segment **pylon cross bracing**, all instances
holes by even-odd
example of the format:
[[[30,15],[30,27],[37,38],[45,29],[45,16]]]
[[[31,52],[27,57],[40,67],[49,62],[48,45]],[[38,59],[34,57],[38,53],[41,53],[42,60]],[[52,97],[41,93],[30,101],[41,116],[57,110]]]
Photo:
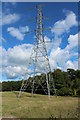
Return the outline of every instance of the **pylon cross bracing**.
[[[28,81],[27,79],[25,83],[25,77],[28,73],[27,74],[27,69],[26,71],[24,75],[24,76],[21,87],[20,91],[19,96],[20,97],[22,93],[22,91],[24,91],[28,88],[29,84],[31,84],[31,88],[32,94],[33,97],[33,93],[37,91],[35,90],[37,90],[39,86],[41,86],[45,93],[46,95],[47,93],[49,98],[50,96],[50,92],[51,88],[50,87],[50,83],[53,84],[53,86],[52,84],[55,93],[56,95],[56,91],[53,78],[53,75],[49,74],[51,73],[51,69],[48,56],[45,42],[43,32],[43,19],[42,8],[41,6],[37,6],[37,18],[36,16],[37,27],[35,31],[35,38],[34,43],[31,54],[30,58],[30,62],[28,68],[29,66],[32,70],[33,71],[30,76],[31,76],[33,72],[33,78],[32,76],[31,80]],[[41,73],[45,73],[45,81],[44,79],[42,80],[41,80],[42,78],[36,82],[39,83],[35,85],[35,77],[38,73],[39,74]],[[40,81],[42,81],[42,85],[41,83]],[[46,85],[46,89],[45,87]]]

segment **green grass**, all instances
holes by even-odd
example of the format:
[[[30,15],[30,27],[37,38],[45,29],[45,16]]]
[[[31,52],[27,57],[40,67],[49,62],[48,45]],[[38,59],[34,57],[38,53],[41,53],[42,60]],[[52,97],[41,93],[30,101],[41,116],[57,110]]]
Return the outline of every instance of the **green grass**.
[[[0,119],[2,115],[2,93],[0,91]]]
[[[63,118],[74,118],[78,116],[77,110],[78,106],[78,98],[76,97],[62,97],[58,96],[57,99],[55,96],[51,96],[49,100],[48,97],[49,96],[44,95],[40,95],[34,94],[34,95],[32,98],[30,93],[23,93],[21,99],[17,98],[18,93],[14,92],[3,92],[2,95],[2,113],[3,117],[12,117],[16,118],[14,117],[21,118],[48,118],[52,115],[54,117],[60,118],[59,117],[61,116]]]

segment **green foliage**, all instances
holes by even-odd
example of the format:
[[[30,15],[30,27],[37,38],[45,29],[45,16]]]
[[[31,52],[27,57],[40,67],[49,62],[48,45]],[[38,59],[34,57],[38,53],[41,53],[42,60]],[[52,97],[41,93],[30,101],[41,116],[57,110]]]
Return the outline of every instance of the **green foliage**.
[[[73,96],[71,95],[76,96],[80,96],[80,70],[67,69],[67,70],[66,72],[59,70],[61,69],[58,69],[54,70],[54,72],[50,73],[49,73],[52,77],[52,82],[54,81],[55,83],[55,87],[57,91],[57,95],[59,95],[63,96],[68,95]],[[9,81],[7,82],[3,82],[2,85],[2,91],[19,91],[21,86],[22,81]],[[43,86],[46,87],[46,82],[45,84],[46,75],[44,74],[39,75],[35,76],[35,82],[34,89],[37,84],[38,88],[36,92],[34,93],[45,94],[41,86],[41,85],[45,85]],[[30,92],[31,92],[32,86],[31,82],[28,87],[28,90],[25,91]],[[52,86],[52,83],[50,83],[51,94],[54,94],[54,90]],[[29,82],[34,78],[28,78],[28,82]],[[39,83],[41,84],[38,84]]]
[[[59,90],[57,90],[57,95],[62,96],[72,95],[70,96],[74,95],[72,94],[72,90],[69,88],[64,87]]]
[[[20,90],[20,88],[22,81],[9,81],[7,82],[3,82],[2,85],[2,91],[15,91],[13,90],[18,91]]]
[[[80,86],[77,90],[77,94],[80,98]]]

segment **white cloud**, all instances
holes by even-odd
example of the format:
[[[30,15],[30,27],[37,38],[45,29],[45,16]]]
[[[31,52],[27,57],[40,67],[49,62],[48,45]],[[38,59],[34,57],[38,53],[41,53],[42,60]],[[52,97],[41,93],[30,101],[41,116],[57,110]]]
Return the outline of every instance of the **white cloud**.
[[[69,68],[76,69],[78,69],[78,61],[71,62],[73,61],[69,60],[68,60],[65,65],[65,70]]]
[[[1,69],[7,65],[7,56],[6,51],[3,47],[2,49],[2,46],[0,46],[0,75],[2,80],[2,70],[4,69]]]
[[[68,39],[68,43],[69,43],[65,49],[70,50],[74,48],[74,47],[78,47],[78,34],[74,34],[76,35],[70,35]]]
[[[65,34],[63,33],[67,33],[71,30],[69,29],[73,27],[73,26],[77,26],[78,25],[78,21],[77,23],[75,12],[74,14],[72,11],[68,11],[68,13],[66,15],[65,19],[60,20],[55,23],[51,29],[51,32],[54,33],[54,44],[53,42],[54,49],[59,47],[62,41],[62,36]]]
[[[10,64],[19,65],[25,65],[29,62],[31,51],[31,49],[32,45],[30,44],[24,44],[22,45],[12,47],[14,48],[9,48],[7,52],[8,54],[8,61]]]
[[[71,10],[70,12],[67,13],[69,14],[67,14],[65,19],[64,20],[60,20],[55,23],[51,30],[52,32],[53,33],[58,36],[58,35],[62,35],[64,33],[69,31],[71,27],[76,26],[77,26],[78,23],[77,22],[75,12],[74,14]]]
[[[13,27],[9,27],[7,30],[12,36],[18,38],[16,39],[23,40],[24,38],[24,34],[22,34],[19,30],[19,29]]]
[[[70,35],[68,39],[68,46],[67,44],[66,48],[62,49],[61,48],[57,46],[56,48],[54,45],[52,49],[49,57],[52,63],[54,64],[55,61],[56,65],[53,66],[57,67],[61,67],[64,71],[65,70],[69,67],[74,68],[72,69],[77,69],[78,67],[77,63],[79,62],[77,61],[75,61],[75,58],[73,62],[70,61],[72,57],[74,57],[78,58],[78,51],[74,51],[72,50],[76,47],[78,47],[78,34],[74,34],[76,35]]]
[[[45,44],[46,44],[47,52],[49,52],[49,50],[50,50],[52,46],[52,42],[51,42],[50,38],[49,38],[46,36],[44,36]]]
[[[0,69],[2,66],[2,47],[0,45]]]
[[[7,52],[4,48],[2,48],[3,54],[3,72],[7,77],[9,79],[13,79],[11,78],[15,79],[17,77],[24,75],[25,71],[26,70],[29,74],[31,71],[29,67],[28,69],[28,64],[30,60],[30,57],[32,49],[30,49],[34,46],[31,44],[24,44],[16,46],[15,46],[12,48],[8,48]],[[50,63],[52,71],[57,68],[59,68],[63,70],[67,70],[65,69],[70,68],[77,69],[78,67],[78,62],[74,60],[73,62],[70,60],[71,56],[75,56],[76,55],[77,57],[77,53],[71,54],[70,51],[72,49],[62,49],[58,47],[54,49],[54,45],[53,47],[53,49],[51,45],[51,50],[49,58]],[[45,72],[47,70],[45,66],[47,66],[46,62],[43,62],[45,63],[41,65],[40,61],[45,60],[43,57],[42,59],[40,58],[39,57],[37,66],[36,68],[38,72],[43,72],[45,68]],[[46,41],[50,41],[50,40],[46,35],[45,40]],[[69,46],[71,43],[72,42],[69,42]],[[32,58],[34,56],[33,54]]]
[[[50,54],[50,60],[51,58],[54,62],[55,60],[56,65],[60,67],[63,67],[64,70],[64,66],[66,62],[70,57],[69,51],[67,51],[63,50],[58,47],[57,49],[52,49],[51,53]]]
[[[17,65],[13,66],[9,66],[9,65],[3,69],[3,74],[6,75],[7,79],[13,79],[20,78],[21,80],[22,76],[24,76],[26,70],[28,72],[26,73],[31,73],[31,71],[28,67],[27,69],[26,66],[19,66]],[[27,77],[28,77],[28,76],[27,75]],[[25,78],[26,78],[26,77],[25,76]]]
[[[28,67],[27,69],[26,66],[20,66],[16,65],[18,66],[14,65],[16,66],[12,66],[8,65],[10,66],[5,67],[3,71],[5,74],[8,80],[9,79],[15,79],[20,77],[21,80],[22,76],[24,76],[25,71],[27,71],[27,73],[31,73],[31,71]],[[28,76],[27,75],[27,77],[28,77]],[[26,78],[26,77],[25,76],[25,78]]]
[[[7,78],[10,79],[15,79],[17,77],[24,75],[24,74],[27,68],[27,73],[28,73],[32,72],[29,70],[31,69],[26,67],[28,67],[29,60],[30,62],[30,57],[32,45],[30,44],[24,44],[22,45],[12,47],[14,48],[9,48],[7,51],[3,48],[1,46],[0,51],[2,50],[2,53],[1,55],[0,53],[0,58],[2,54],[2,56],[2,58],[3,64],[0,60],[0,64],[2,65],[3,69],[3,74],[6,75]]]
[[[48,42],[52,41],[49,39],[51,38],[49,38],[46,36],[44,37],[45,43]]]
[[[57,68],[63,68],[61,69],[65,70],[69,67],[74,68],[74,69],[78,68],[77,63],[77,61],[75,61],[75,58],[73,62],[71,61],[70,61],[72,56],[73,58],[74,56],[78,57],[78,54],[76,50],[76,52],[72,50],[76,47],[78,47],[78,34],[72,35],[69,36],[68,41],[68,46],[67,44],[66,48],[62,49],[61,50],[60,45],[62,41],[62,36],[64,33],[68,33],[73,26],[77,26],[78,22],[77,22],[75,13],[71,12],[73,11],[68,11],[66,15],[65,19],[64,19],[57,21],[51,29],[51,32],[55,34],[54,35],[53,47],[50,54],[49,58],[51,62],[51,63],[55,66],[51,68],[54,69],[54,67]]]
[[[78,61],[74,59],[73,63],[71,60],[71,57],[76,55],[78,58],[78,54],[77,53],[71,54],[70,51],[68,51],[64,49],[63,50],[59,48],[55,49],[52,49],[52,50],[49,57],[50,62],[52,70],[55,68],[56,69],[57,68],[61,68],[63,70],[67,70],[67,68],[78,69]]]
[[[18,76],[21,72],[21,67],[17,66],[9,66],[5,68],[5,73],[7,77],[7,78],[12,79],[13,79],[17,77],[18,77]]]
[[[78,49],[80,52],[80,31],[78,34]]]
[[[7,51],[5,50],[6,49],[0,46],[0,58],[2,58],[0,61],[0,66],[6,66],[7,64]],[[2,59],[2,63],[1,61]]]
[[[24,33],[29,31],[29,27],[27,26],[22,27],[24,26],[20,26],[19,28],[20,32]]]
[[[68,68],[74,68],[74,66],[72,62],[71,61],[67,61],[66,66]]]
[[[53,42],[54,49],[58,48],[60,46],[61,42],[62,39],[57,37],[56,35]]]
[[[11,14],[12,13],[7,14],[3,13],[2,20],[2,25],[6,25],[11,24],[16,22],[20,19],[20,15],[15,13]]]
[[[57,68],[57,64],[55,60],[51,57],[49,57],[50,67],[51,65],[51,70],[53,71],[55,71],[53,70]]]
[[[27,26],[23,26],[25,27],[16,28],[12,27],[8,27],[7,31],[14,37],[15,37],[20,40],[23,40],[25,35],[25,33],[29,31],[29,27]]]
[[[3,74],[5,74],[8,79],[15,79],[17,77],[24,75],[25,71],[27,71],[27,73],[31,73],[33,71],[29,68],[28,67],[30,61],[30,57],[33,45],[31,44],[23,44],[22,45],[14,46],[13,48],[9,48],[7,51],[3,48]],[[36,67],[36,70],[39,74],[39,72],[43,72],[44,71],[43,69],[47,70],[49,69],[45,69],[46,64],[47,65],[46,61],[43,63],[45,64],[40,64],[40,60],[41,61],[46,59],[44,57],[42,58],[38,58],[40,59],[36,62],[38,63]],[[31,57],[34,57],[34,53],[33,56]]]
[[[54,31],[55,36],[54,39],[53,44],[51,43],[47,43],[46,41],[47,52],[50,52],[49,59],[52,71],[53,69],[59,68],[63,70],[67,70],[65,69],[70,68],[77,69],[78,67],[78,63],[75,59],[72,61],[71,62],[71,57],[76,56],[77,58],[78,54],[78,53],[73,51],[73,47],[74,48],[78,46],[78,34],[72,35],[69,36],[68,41],[68,45],[63,49],[60,48],[60,44],[62,40],[62,38],[58,36],[61,35],[65,32],[69,32],[70,28],[77,25],[76,16],[73,12],[69,12],[66,16],[64,20],[61,20],[55,23],[52,29],[52,34]],[[7,52],[4,48],[3,48],[3,65],[5,62],[6,64],[2,66],[4,67],[4,71],[2,71],[6,74],[7,78],[15,78],[19,76],[24,74],[25,73],[25,69],[27,72],[32,72],[30,71],[32,70],[28,69],[28,66],[27,66],[30,60],[31,50],[31,48],[34,46],[31,44],[23,44],[21,45],[15,46],[12,48],[8,48]],[[24,33],[28,31],[30,31],[29,30],[28,26],[21,26],[18,28],[10,27],[6,30],[14,37],[15,37],[20,40],[23,40],[25,35]],[[40,61],[44,60],[44,58],[39,58],[38,64],[36,68],[38,71],[39,72],[43,71],[43,69],[46,69],[46,63],[45,61],[43,66],[43,64],[41,65]],[[44,40],[49,42],[52,40],[46,36],[45,35]],[[55,29],[57,28],[63,28],[61,29]],[[38,55],[41,55],[39,52]],[[4,57],[4,56],[8,56],[6,57]],[[42,52],[42,49],[41,50]],[[33,56],[34,58],[34,55]],[[27,70],[26,69],[27,68]]]

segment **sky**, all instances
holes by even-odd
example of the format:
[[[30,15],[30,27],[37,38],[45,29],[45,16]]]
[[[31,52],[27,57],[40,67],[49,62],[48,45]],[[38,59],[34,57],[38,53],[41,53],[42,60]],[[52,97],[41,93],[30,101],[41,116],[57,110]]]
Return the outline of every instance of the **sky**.
[[[2,78],[0,77],[2,80],[2,81],[13,80],[19,80],[24,73],[25,73],[26,68],[29,73],[30,71],[30,70],[27,65],[30,60],[30,55],[32,46],[33,46],[35,35],[35,33],[33,32],[36,28],[36,19],[37,11],[35,7],[35,6],[40,4],[44,4],[43,10],[43,14],[45,17],[50,19],[43,20],[44,25],[44,29],[49,28],[51,29],[49,30],[44,30],[44,37],[45,41],[52,41],[51,44],[46,44],[46,46],[50,63],[51,69],[53,71],[58,68],[64,71],[65,71],[69,68],[76,69],[74,70],[78,69],[78,3],[72,3],[68,2],[66,3],[62,2],[62,3],[57,2],[50,3],[48,2],[44,3],[34,2],[36,3],[28,2],[9,2],[10,3],[6,2],[2,3],[2,36],[1,41],[2,39],[2,46],[0,46],[0,51],[2,51],[2,63],[0,61],[0,67],[2,64]],[[26,34],[26,32],[30,32],[28,31],[33,31],[28,34]],[[1,72],[1,67],[0,69],[0,74]]]

